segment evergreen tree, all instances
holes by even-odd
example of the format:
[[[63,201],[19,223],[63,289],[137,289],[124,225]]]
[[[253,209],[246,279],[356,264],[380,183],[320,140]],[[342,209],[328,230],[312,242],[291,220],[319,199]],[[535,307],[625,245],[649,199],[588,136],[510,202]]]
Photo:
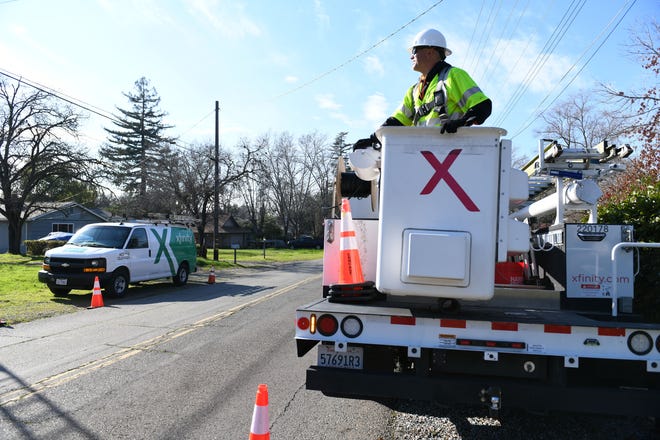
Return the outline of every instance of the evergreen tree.
[[[130,109],[117,108],[121,114],[115,123],[116,128],[104,128],[108,134],[108,143],[100,149],[101,156],[109,162],[113,182],[136,202],[135,206],[139,206],[142,212],[134,212],[133,215],[143,215],[150,210],[158,210],[157,200],[149,195],[150,190],[157,188],[160,178],[161,162],[172,154],[170,146],[176,139],[165,136],[164,132],[173,127],[162,122],[167,113],[158,109],[160,98],[148,80],[143,77],[135,82],[135,90],[131,93],[123,93],[131,105]]]
[[[346,143],[346,137],[348,134],[348,132],[340,132],[335,136],[335,140],[331,146],[331,158],[335,163],[341,156],[346,164],[349,153],[350,155],[352,144]]]

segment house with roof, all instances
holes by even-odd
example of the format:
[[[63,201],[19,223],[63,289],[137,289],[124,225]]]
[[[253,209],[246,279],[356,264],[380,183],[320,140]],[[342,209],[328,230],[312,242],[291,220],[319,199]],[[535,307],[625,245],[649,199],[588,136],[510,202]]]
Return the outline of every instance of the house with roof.
[[[108,221],[110,215],[106,212],[102,210],[88,208],[75,202],[67,202],[63,203],[52,203],[44,206],[30,215],[23,226],[21,236],[21,240],[35,240],[43,237],[52,232],[67,232],[74,233],[82,227],[88,224]],[[0,215],[0,253],[6,253],[9,247],[8,224],[6,217]],[[21,252],[25,254],[26,250],[24,243],[21,246]]]
[[[240,226],[231,214],[219,215],[218,226],[218,235],[217,239],[219,248],[231,248],[237,244],[240,248],[246,248],[250,239],[252,234],[250,230]],[[208,248],[212,248],[214,226],[212,217],[210,221],[205,225],[204,234],[205,242]]]

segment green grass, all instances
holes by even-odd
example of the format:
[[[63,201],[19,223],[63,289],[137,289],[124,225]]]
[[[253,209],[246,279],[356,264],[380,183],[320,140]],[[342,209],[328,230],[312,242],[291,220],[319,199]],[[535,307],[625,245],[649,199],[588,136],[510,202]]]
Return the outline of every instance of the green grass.
[[[261,263],[266,263],[287,262],[318,259],[322,258],[322,250],[306,249],[288,250],[290,249],[266,249],[264,254],[264,249],[236,249],[236,264],[234,264],[234,250],[230,249],[218,249],[218,261],[213,261],[213,250],[207,250],[207,258],[203,258],[198,257],[198,266],[201,268],[206,268],[212,265],[216,268],[229,268],[251,266],[257,265]]]
[[[74,290],[71,294],[65,297],[55,297],[45,284],[39,282],[37,274],[41,267],[42,257],[35,257],[7,254],[0,254],[0,321],[4,321],[9,325],[76,311],[89,306],[91,302],[91,291]],[[207,258],[198,258],[198,271],[204,271],[213,266],[216,270],[258,266],[264,264],[318,259],[322,258],[322,250],[310,250],[266,249],[264,258],[264,249],[236,249],[236,264],[234,264],[234,250],[228,249],[220,249],[218,255],[218,261],[214,261],[212,249],[207,254]]]

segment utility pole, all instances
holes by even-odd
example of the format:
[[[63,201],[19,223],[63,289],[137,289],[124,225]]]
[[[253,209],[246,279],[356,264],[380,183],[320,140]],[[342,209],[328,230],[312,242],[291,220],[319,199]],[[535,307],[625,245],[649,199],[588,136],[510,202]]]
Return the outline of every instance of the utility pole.
[[[219,160],[219,101],[215,100],[215,143],[214,176],[214,219],[213,242],[213,260],[217,262],[219,257],[218,250],[217,239],[219,235]]]

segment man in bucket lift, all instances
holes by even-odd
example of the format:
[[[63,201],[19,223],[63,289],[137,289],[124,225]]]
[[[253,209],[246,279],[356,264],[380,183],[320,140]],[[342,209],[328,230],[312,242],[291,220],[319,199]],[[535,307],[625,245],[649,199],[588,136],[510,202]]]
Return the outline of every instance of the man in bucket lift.
[[[413,69],[421,74],[418,82],[409,88],[400,107],[384,122],[382,126],[439,126],[442,133],[455,133],[460,126],[481,125],[490,116],[492,109],[492,102],[481,90],[468,73],[445,62],[445,58],[452,53],[447,47],[444,35],[435,29],[428,29],[417,34],[410,48],[410,57],[413,63]],[[369,147],[379,143],[374,133],[369,138],[358,140],[354,146],[354,150]]]

